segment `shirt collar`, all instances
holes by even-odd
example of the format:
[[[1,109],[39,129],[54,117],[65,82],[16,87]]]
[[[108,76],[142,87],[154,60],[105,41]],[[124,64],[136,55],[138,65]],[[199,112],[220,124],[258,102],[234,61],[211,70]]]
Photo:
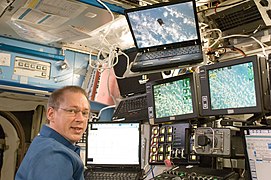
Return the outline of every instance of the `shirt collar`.
[[[46,137],[55,139],[57,141],[67,147],[75,152],[80,156],[80,147],[76,145],[74,145],[69,141],[61,135],[58,132],[46,125],[43,125],[41,131],[40,130],[40,135]]]

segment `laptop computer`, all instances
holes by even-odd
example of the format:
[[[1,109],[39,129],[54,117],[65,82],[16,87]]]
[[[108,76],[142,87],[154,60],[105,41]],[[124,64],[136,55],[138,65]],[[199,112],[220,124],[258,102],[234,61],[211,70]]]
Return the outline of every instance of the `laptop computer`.
[[[146,71],[170,68],[176,68],[180,66],[196,64],[203,61],[203,57],[197,16],[195,0],[180,0],[178,1],[174,1],[139,7],[138,8],[126,9],[124,12],[138,53],[134,62],[131,67],[131,71],[136,72],[142,72]]]
[[[127,121],[131,122],[136,121],[144,121],[148,120],[147,104],[146,99],[146,88],[145,86],[146,82],[153,81],[153,80],[162,79],[162,75],[159,71],[158,73],[152,73],[145,75],[147,80],[144,80],[140,74],[140,76],[136,76],[125,78],[121,78],[117,80],[118,85],[122,99],[117,105],[112,117],[112,121]],[[126,56],[120,55],[118,58],[118,63],[114,67],[114,71],[117,77],[122,77],[126,69],[127,65],[127,61]],[[137,53],[136,49],[135,48],[129,49],[124,52],[129,58],[129,63],[133,61]]]
[[[245,147],[245,156],[246,160],[247,172],[248,177],[245,179],[258,180],[263,180],[270,179],[271,163],[271,127],[244,127],[246,128],[241,128],[241,136],[243,139]]]
[[[86,153],[86,162],[85,164],[87,168],[85,171],[85,179],[89,179],[93,180],[98,179],[108,179],[113,176],[122,176],[118,179],[124,179],[125,177],[132,176],[128,179],[139,179],[142,173],[141,166],[141,127],[140,123],[136,123],[114,122],[92,122],[88,124],[87,136]],[[100,176],[107,176],[105,177]]]

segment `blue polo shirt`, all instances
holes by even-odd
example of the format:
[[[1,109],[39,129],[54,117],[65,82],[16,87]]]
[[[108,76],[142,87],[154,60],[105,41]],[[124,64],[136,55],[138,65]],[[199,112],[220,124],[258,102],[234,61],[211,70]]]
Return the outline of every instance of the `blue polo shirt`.
[[[35,137],[28,150],[15,176],[15,180],[84,180],[83,171],[84,173],[84,166],[82,161],[80,158],[80,150],[79,146],[74,145],[58,133],[49,127],[44,124],[39,135]]]

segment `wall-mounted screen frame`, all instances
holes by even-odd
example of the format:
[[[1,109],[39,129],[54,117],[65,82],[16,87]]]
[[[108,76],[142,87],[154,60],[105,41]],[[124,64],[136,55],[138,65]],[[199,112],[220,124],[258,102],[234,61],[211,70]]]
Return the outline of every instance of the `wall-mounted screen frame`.
[[[267,63],[266,58],[256,56],[251,56],[214,64],[200,67],[199,78],[200,86],[200,114],[203,116],[227,115],[246,114],[260,114],[264,113],[268,110],[270,110],[270,91],[268,77]]]
[[[185,121],[199,117],[198,116],[197,96],[196,83],[196,75],[193,73],[185,74],[173,77],[155,81],[150,82],[146,84],[147,99],[148,105],[148,111],[149,119],[151,124],[176,121]]]

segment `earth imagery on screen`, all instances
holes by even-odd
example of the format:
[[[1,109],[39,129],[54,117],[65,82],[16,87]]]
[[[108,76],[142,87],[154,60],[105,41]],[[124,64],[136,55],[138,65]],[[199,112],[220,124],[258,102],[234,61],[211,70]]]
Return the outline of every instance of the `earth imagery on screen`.
[[[157,46],[165,44],[169,44],[179,42],[198,39],[197,34],[196,24],[192,2],[185,2],[187,3],[182,3],[166,6],[149,9],[138,11],[132,12],[128,14],[135,38],[137,42],[137,47],[142,48]]]
[[[153,91],[154,95],[155,109],[155,114],[156,118],[160,118],[173,116],[182,115],[193,113],[192,91],[191,90],[190,80],[187,78],[176,81],[170,82],[163,84],[159,84],[155,86]]]
[[[237,65],[210,70],[209,73],[210,94],[211,98],[211,109],[225,109],[232,108],[251,107],[256,106],[256,97],[255,82],[253,69],[253,65],[252,61],[247,63]]]

